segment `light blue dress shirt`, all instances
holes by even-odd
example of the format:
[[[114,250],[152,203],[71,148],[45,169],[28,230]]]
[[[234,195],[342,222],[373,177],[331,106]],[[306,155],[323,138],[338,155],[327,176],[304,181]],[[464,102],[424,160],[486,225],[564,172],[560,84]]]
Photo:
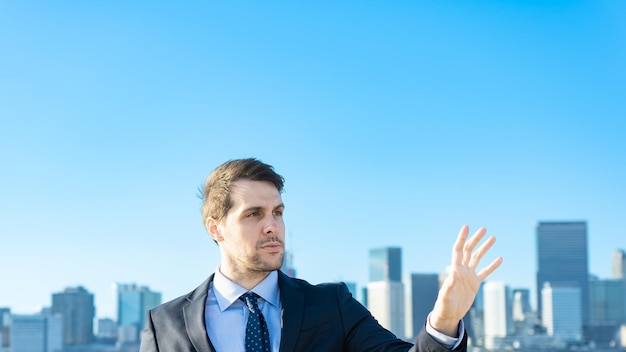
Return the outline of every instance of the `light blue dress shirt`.
[[[217,352],[229,352],[246,351],[244,346],[246,325],[249,315],[249,311],[245,303],[239,300],[240,296],[248,291],[225,277],[217,268],[214,279],[209,288],[205,308],[205,323],[208,336],[213,346]],[[278,273],[274,271],[250,291],[255,293],[259,296],[258,305],[266,321],[268,327],[272,352],[279,352],[282,327],[280,293],[278,289]]]
[[[218,268],[215,272],[214,280],[209,286],[208,294],[205,307],[205,321],[207,334],[213,346],[217,352],[227,352],[246,351],[244,346],[246,325],[249,314],[249,311],[245,303],[239,300],[240,296],[248,291],[225,277]],[[278,285],[278,273],[274,271],[250,291],[259,295],[258,304],[267,323],[270,337],[271,352],[279,352],[281,336],[282,320],[281,315],[282,307]],[[426,332],[439,342],[452,350],[461,343],[464,332],[464,324],[462,320],[459,325],[458,338],[448,336],[432,328],[428,319],[426,325]]]

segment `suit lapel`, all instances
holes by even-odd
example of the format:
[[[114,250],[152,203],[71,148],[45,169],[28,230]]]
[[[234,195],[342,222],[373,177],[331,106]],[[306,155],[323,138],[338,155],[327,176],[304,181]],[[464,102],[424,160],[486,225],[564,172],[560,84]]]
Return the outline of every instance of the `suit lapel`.
[[[301,328],[304,309],[304,298],[302,293],[296,288],[291,279],[280,271],[278,271],[278,282],[280,293],[280,297],[282,305],[282,324],[280,350],[283,352],[294,351],[299,333]]]
[[[208,279],[195,290],[187,297],[188,303],[183,308],[183,314],[188,335],[194,347],[198,351],[206,351],[215,352],[215,350],[208,338],[204,318],[205,306],[209,284],[212,282],[214,275],[211,275]]]

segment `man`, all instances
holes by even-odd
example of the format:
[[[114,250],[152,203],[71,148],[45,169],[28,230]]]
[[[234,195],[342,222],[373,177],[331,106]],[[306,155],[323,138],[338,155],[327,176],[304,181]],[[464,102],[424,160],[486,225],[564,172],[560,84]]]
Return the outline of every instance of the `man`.
[[[471,306],[481,282],[502,263],[500,257],[476,274],[476,269],[482,257],[495,242],[492,236],[474,251],[486,231],[480,228],[468,241],[468,227],[463,226],[453,248],[451,273],[442,285],[436,303],[414,345],[399,339],[379,324],[366,309],[352,297],[343,283],[312,285],[305,281],[288,277],[279,271],[283,261],[285,228],[283,220],[284,205],[281,196],[284,180],[272,167],[255,159],[230,160],[215,169],[207,179],[203,191],[202,215],[207,231],[220,248],[221,262],[215,273],[191,293],[157,307],[148,312],[145,329],[142,333],[141,351],[215,351],[219,352],[282,351],[355,351],[466,351],[467,339],[461,319]]]

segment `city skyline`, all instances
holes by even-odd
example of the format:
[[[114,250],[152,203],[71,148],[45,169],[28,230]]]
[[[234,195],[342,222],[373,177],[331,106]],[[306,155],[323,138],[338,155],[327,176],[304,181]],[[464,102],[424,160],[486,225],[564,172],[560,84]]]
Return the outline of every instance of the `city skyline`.
[[[101,3],[0,3],[0,218],[0,258],[1,276],[0,306],[11,306],[16,313],[30,313],[50,303],[50,293],[81,284],[94,293],[97,317],[115,317],[115,282],[136,282],[163,293],[163,302],[188,293],[216,269],[221,254],[202,226],[198,188],[213,168],[228,159],[252,156],[272,165],[285,179],[286,249],[292,253],[297,276],[313,283],[343,280],[365,285],[368,280],[368,250],[379,247],[402,247],[404,272],[441,273],[450,262],[451,247],[462,224],[469,224],[471,233],[483,226],[498,239],[484,263],[501,254],[504,263],[489,279],[504,281],[511,287],[536,289],[535,224],[543,220],[588,222],[589,273],[609,278],[613,251],[626,248],[621,219],[626,212],[626,95],[626,3],[609,1],[580,2],[556,1],[474,2],[430,1],[414,3],[258,3],[138,4],[115,0]]]

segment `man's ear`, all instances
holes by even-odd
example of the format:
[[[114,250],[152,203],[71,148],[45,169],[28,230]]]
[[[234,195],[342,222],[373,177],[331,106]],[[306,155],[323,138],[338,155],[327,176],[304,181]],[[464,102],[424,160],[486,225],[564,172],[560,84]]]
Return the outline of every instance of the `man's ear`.
[[[219,222],[211,217],[208,217],[206,221],[205,225],[210,236],[215,242],[219,242],[223,240],[223,237],[220,230],[219,223]]]

